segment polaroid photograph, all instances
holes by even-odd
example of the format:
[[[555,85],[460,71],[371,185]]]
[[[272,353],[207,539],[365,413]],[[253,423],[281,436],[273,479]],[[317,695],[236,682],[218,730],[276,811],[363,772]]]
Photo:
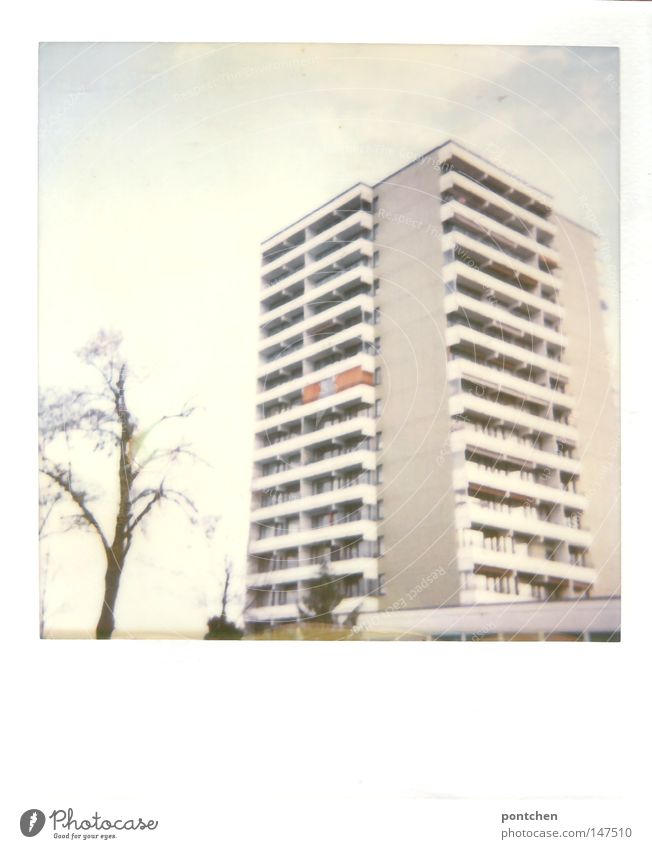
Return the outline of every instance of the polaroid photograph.
[[[620,628],[618,160],[619,58],[618,48],[312,44],[50,44],[40,47],[40,357],[41,637],[363,640],[619,640]]]
[[[394,847],[651,846],[645,766],[650,757],[647,684],[646,423],[647,256],[651,219],[650,10],[644,2],[555,2],[545,7],[459,3],[450,9],[298,7],[169,10],[118,5],[100,22],[97,10],[66,0],[64,7],[27,12],[5,48],[8,278],[6,460],[8,534],[6,632],[5,807],[0,819],[1,846],[113,843],[119,847]]]

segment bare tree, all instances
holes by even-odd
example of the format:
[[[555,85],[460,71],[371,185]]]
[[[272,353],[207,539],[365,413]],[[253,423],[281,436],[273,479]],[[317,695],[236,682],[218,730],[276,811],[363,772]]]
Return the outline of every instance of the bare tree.
[[[225,639],[241,639],[243,635],[243,630],[233,623],[230,619],[228,613],[228,607],[231,600],[231,589],[233,577],[233,561],[227,556],[224,560],[224,580],[222,588],[220,611],[219,615],[211,617],[208,621],[208,631],[204,638],[208,640]]]
[[[124,566],[136,533],[155,508],[171,502],[192,514],[196,512],[193,502],[181,491],[168,486],[161,468],[184,457],[195,457],[187,444],[178,444],[170,448],[155,449],[143,457],[144,438],[157,426],[170,419],[188,418],[194,410],[187,406],[177,413],[162,417],[142,432],[127,402],[128,366],[121,352],[121,335],[102,331],[78,354],[83,363],[96,370],[100,377],[99,390],[78,390],[62,394],[53,392],[42,394],[40,401],[40,470],[42,481],[42,516],[49,517],[57,501],[57,513],[65,531],[81,528],[92,531],[100,544],[105,561],[104,595],[96,630],[96,639],[110,639],[115,626],[114,612]],[[103,525],[95,505],[98,498],[96,487],[83,480],[80,461],[74,468],[70,458],[80,437],[89,440],[93,452],[105,452],[112,461],[112,474],[117,477],[117,505],[113,521]],[[73,508],[72,515],[60,515],[63,503]]]

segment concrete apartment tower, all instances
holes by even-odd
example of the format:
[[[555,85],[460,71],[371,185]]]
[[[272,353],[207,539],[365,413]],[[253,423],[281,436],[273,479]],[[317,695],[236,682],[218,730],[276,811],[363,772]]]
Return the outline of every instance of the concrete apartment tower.
[[[259,363],[247,619],[252,630],[300,618],[305,585],[327,568],[329,575],[342,578],[345,596],[336,610],[342,613],[619,595],[618,423],[615,398],[612,392],[592,233],[553,212],[551,197],[451,140],[373,186],[356,185],[263,242]]]

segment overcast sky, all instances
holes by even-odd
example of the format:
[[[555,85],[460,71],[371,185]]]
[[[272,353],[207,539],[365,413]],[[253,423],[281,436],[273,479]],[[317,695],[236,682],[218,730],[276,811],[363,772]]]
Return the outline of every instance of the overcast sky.
[[[137,371],[131,397],[143,424],[191,399],[203,409],[188,431],[211,466],[189,477],[202,511],[223,517],[213,549],[176,519],[150,527],[149,545],[134,549],[118,610],[118,629],[124,633],[167,625],[181,634],[200,629],[217,601],[216,567],[225,552],[244,563],[248,522],[257,336],[260,241],[356,182],[375,182],[451,137],[552,194],[560,211],[595,231],[601,239],[602,276],[611,315],[610,342],[616,347],[618,240],[618,51],[611,48],[510,48],[317,45],[47,44],[40,49],[40,382],[45,385],[77,385],[86,379],[73,354],[100,326],[122,330],[126,352]],[[100,565],[92,540],[50,539],[50,627],[56,632],[93,630],[100,602]]]

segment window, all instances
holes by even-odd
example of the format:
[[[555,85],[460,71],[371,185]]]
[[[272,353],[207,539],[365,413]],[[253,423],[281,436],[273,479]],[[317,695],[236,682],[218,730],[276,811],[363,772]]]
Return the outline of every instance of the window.
[[[381,338],[379,337],[375,337],[374,343],[376,354],[380,354],[381,350]]]
[[[379,278],[375,278],[373,284],[373,290],[374,294],[377,294],[379,290],[380,286],[380,282]]]
[[[375,326],[379,323],[380,319],[380,310],[377,306],[374,310],[373,322]]]
[[[378,211],[379,199],[376,195],[373,199],[372,209],[375,214]]]
[[[378,386],[379,385],[381,384],[381,369],[382,368],[378,367],[375,369],[374,376],[374,385]]]
[[[383,520],[384,518],[384,502],[382,499],[377,501],[377,519],[379,520]]]
[[[382,432],[377,432],[376,435],[375,446],[377,451],[381,450],[382,448]]]
[[[380,535],[377,540],[377,556],[380,557],[385,554],[384,537]]]
[[[378,465],[376,471],[376,483],[378,484],[382,484],[383,480],[383,467],[382,465]]]
[[[375,251],[373,255],[373,267],[377,267],[379,260],[379,252]]]
[[[377,239],[379,224],[374,224],[373,229],[373,233],[372,237],[375,241]]]
[[[382,404],[381,399],[377,399],[375,402],[375,414],[376,418],[380,417],[382,408]]]

